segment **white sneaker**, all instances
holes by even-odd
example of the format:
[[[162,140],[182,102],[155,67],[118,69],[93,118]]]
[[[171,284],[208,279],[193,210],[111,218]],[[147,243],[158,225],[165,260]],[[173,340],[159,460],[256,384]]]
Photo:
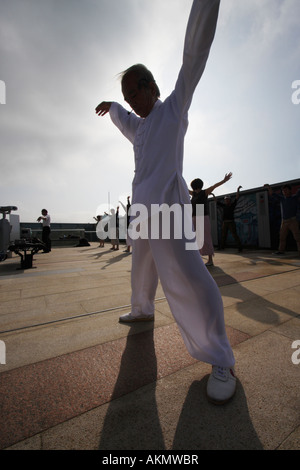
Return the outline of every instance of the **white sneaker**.
[[[224,404],[230,400],[234,394],[236,389],[236,379],[233,368],[217,366],[213,366],[211,374],[208,380],[207,387],[207,394],[209,401],[215,404],[219,405]]]
[[[142,322],[153,321],[154,319],[154,315],[142,315],[137,317],[132,315],[131,313],[127,313],[129,314],[125,314],[119,317],[119,322],[129,323],[134,322]]]

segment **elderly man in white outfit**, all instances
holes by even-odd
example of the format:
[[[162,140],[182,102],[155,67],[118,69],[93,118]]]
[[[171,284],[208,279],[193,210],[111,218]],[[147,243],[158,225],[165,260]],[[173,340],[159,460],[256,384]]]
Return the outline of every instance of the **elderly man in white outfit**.
[[[163,103],[159,98],[159,89],[150,71],[140,64],[131,67],[124,72],[122,78],[122,90],[125,100],[136,114],[129,112],[116,102],[102,102],[96,108],[96,113],[103,117],[108,111],[113,122],[133,145],[135,157],[135,174],[133,182],[132,205],[143,204],[151,215],[151,208],[155,205],[190,204],[189,192],[182,175],[184,139],[188,124],[188,112],[195,89],[203,73],[215,32],[220,0],[194,0],[187,27],[184,47],[183,62],[174,90]],[[193,251],[185,249],[187,240],[184,233],[179,239],[172,235],[167,239],[152,237],[150,233],[147,239],[139,238],[133,240],[132,267],[132,312],[119,318],[121,322],[143,321],[154,320],[154,299],[159,278],[172,313],[191,357],[212,364],[212,372],[208,380],[207,389],[208,398],[213,402],[219,404],[226,403],[233,395],[237,386],[233,368],[235,361],[225,330],[223,303],[218,287],[205,266],[197,249]],[[151,216],[147,222],[151,225]]]

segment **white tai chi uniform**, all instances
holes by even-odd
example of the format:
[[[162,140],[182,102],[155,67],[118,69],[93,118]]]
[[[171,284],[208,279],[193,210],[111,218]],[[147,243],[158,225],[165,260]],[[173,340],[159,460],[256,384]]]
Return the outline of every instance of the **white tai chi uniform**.
[[[133,181],[132,204],[144,204],[150,212],[151,204],[190,204],[188,189],[182,175],[184,139],[188,124],[188,112],[194,91],[204,70],[210,47],[214,37],[220,0],[194,0],[187,27],[182,66],[173,93],[163,102],[158,99],[149,115],[145,118],[141,118],[132,113],[128,113],[122,106],[114,102],[110,108],[110,116],[113,122],[134,146],[135,160],[135,176]],[[186,240],[184,236],[180,239],[151,239],[149,234],[149,239],[141,239],[133,240],[132,266],[132,316],[154,315],[154,299],[159,278],[173,315],[177,323],[189,353],[196,359],[215,365],[230,367],[234,365],[234,357],[225,330],[223,304],[219,289],[204,264],[198,250],[190,251],[186,250]]]

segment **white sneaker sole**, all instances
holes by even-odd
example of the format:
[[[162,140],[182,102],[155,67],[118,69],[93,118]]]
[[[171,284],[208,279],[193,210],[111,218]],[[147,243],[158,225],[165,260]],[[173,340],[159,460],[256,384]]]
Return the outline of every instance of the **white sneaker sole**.
[[[119,320],[120,323],[130,323],[143,322],[147,322],[154,321],[154,316],[150,316],[148,317],[131,317],[124,318],[120,317]]]
[[[236,390],[235,390],[231,396],[225,399],[221,400],[217,400],[209,396],[208,393],[206,393],[208,401],[213,404],[216,405],[223,405],[227,403],[234,397]]]

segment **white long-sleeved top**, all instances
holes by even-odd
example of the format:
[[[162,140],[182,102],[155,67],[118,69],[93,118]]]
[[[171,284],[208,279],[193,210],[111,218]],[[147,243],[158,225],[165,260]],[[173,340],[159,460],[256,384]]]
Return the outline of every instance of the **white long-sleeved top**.
[[[215,33],[219,8],[220,0],[194,0],[191,10],[186,32],[182,65],[173,93],[163,102],[159,99],[155,104],[150,114],[145,118],[141,118],[132,113],[130,115],[120,104],[113,102],[110,108],[110,116],[113,122],[129,141],[133,144],[135,157],[135,173],[132,191],[132,204],[142,203],[150,210],[152,204],[160,204],[165,203],[171,205],[175,203],[190,204],[190,199],[187,186],[182,175],[183,169],[184,139],[188,125],[188,112],[195,89],[203,73]]]
[[[51,221],[50,215],[48,213],[42,220],[42,226],[45,227],[50,227]]]

